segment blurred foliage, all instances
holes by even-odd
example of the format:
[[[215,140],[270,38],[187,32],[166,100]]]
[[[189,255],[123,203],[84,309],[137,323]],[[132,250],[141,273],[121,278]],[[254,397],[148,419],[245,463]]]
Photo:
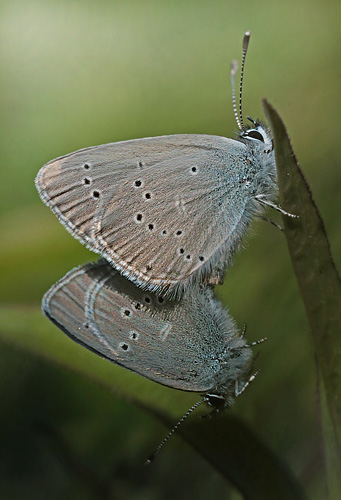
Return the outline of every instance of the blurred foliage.
[[[110,364],[75,345],[39,314],[40,300],[44,292],[72,267],[96,258],[69,235],[37,197],[33,180],[40,166],[52,158],[88,146],[130,138],[188,132],[233,136],[236,127],[230,105],[229,68],[231,58],[240,58],[242,36],[248,28],[252,33],[245,74],[244,111],[254,117],[262,117],[261,98],[266,95],[279,111],[292,137],[293,145],[323,216],[337,266],[341,263],[341,236],[339,220],[340,181],[338,131],[335,121],[339,98],[339,1],[267,2],[188,1],[110,1],[28,2],[16,0],[1,3],[0,58],[1,148],[0,219],[1,235],[0,259],[1,335],[0,368],[1,422],[0,492],[5,499],[116,498],[148,499],[189,498],[241,498],[232,490],[228,494],[225,479],[175,437],[148,470],[142,464],[163,436],[165,429],[126,399],[139,396],[151,405],[177,418],[197,400],[197,396],[167,389]],[[266,336],[268,341],[260,346],[256,366],[262,371],[245,395],[238,400],[230,415],[239,415],[284,462],[303,485],[309,498],[320,500],[326,496],[319,426],[314,348],[283,235],[270,225],[258,221],[218,293],[241,327],[247,321],[250,342]],[[111,393],[103,382],[110,381]],[[89,378],[92,368],[97,378]]]
[[[282,208],[288,213],[283,215],[284,229],[293,266],[306,311],[315,352],[316,364],[316,378],[319,390],[319,403],[318,408],[324,441],[324,454],[328,491],[328,498],[339,498],[341,493],[341,378],[341,280],[333,259],[323,220],[314,201],[311,191],[297,161],[282,120],[272,106],[264,98],[264,109],[273,133],[278,176],[279,196]]]

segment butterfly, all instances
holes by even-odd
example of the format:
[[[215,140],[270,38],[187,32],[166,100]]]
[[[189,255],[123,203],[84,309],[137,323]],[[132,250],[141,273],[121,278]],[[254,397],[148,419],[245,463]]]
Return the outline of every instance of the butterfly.
[[[204,286],[198,287],[185,294],[177,302],[140,289],[111,267],[105,260],[101,259],[96,263],[83,265],[70,271],[45,294],[42,301],[42,312],[73,340],[102,357],[149,379],[172,388],[204,394],[206,402],[219,409],[232,404],[234,399],[248,384],[253,360],[250,346],[239,332],[229,313],[214,296],[210,287]]]

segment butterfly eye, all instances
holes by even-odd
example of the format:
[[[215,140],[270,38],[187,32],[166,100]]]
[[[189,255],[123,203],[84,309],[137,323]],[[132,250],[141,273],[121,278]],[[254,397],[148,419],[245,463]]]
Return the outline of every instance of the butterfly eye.
[[[261,133],[256,130],[250,130],[245,133],[244,137],[246,137],[258,140],[262,142],[264,142],[264,138]]]
[[[219,395],[215,394],[206,394],[207,402],[209,406],[212,406],[216,408],[216,409],[220,409],[224,407],[225,405],[225,401],[223,397]]]

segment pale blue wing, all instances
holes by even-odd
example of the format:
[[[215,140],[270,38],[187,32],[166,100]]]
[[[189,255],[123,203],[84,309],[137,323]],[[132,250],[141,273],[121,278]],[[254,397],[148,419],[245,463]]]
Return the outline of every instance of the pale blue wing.
[[[252,192],[249,179],[255,174],[256,164],[252,159],[245,144],[221,137],[200,135],[175,135],[120,142],[81,150],[48,163],[39,172],[36,183],[40,196],[70,232],[92,250],[102,255],[115,267],[140,286],[160,292],[183,287],[195,281],[219,277],[239,243],[256,206],[249,203]]]
[[[100,262],[96,264],[89,264],[71,271],[48,291],[44,297],[42,305],[44,313],[71,338],[91,350],[115,363],[157,382],[178,389],[197,392],[205,392],[218,389],[225,393],[227,387],[234,386],[235,380],[244,379],[249,370],[251,359],[251,350],[245,347],[245,341],[238,336],[234,322],[208,289],[197,290],[185,295],[178,303],[141,290],[116,272],[106,263]]]

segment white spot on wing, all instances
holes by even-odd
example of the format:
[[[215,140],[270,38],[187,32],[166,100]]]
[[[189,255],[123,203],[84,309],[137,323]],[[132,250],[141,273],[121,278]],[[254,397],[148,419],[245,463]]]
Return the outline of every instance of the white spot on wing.
[[[161,328],[160,333],[160,337],[161,341],[165,341],[170,333],[172,328],[172,325],[170,323],[166,323],[164,327]]]
[[[176,196],[175,202],[175,206],[180,213],[182,214],[186,214],[186,211],[185,202],[182,195],[180,194]]]

